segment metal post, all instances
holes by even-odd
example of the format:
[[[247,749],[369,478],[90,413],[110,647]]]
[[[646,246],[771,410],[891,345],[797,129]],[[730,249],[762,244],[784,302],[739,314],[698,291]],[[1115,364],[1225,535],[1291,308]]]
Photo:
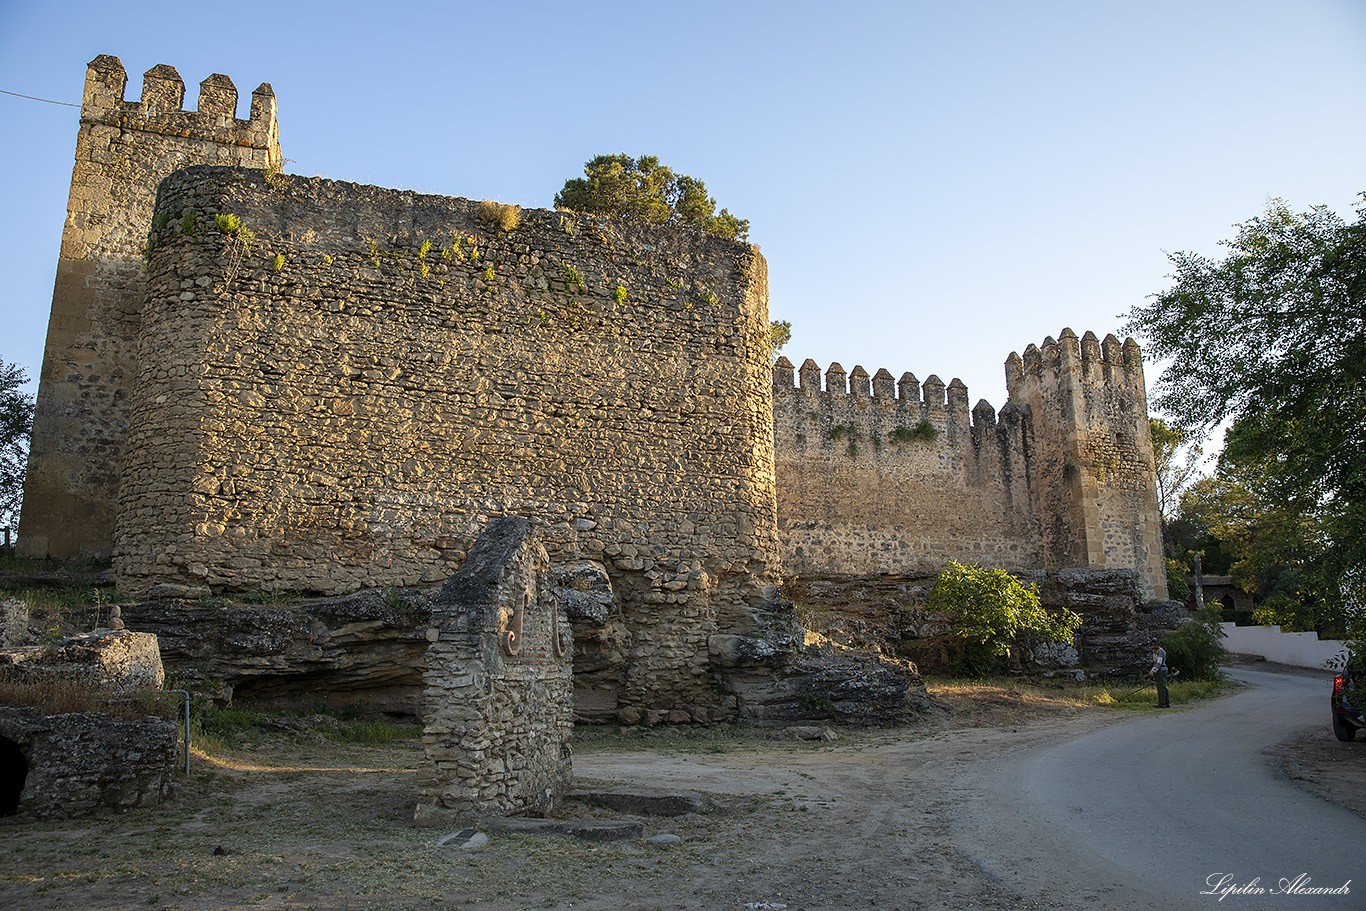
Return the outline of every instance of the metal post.
[[[1198,613],[1205,609],[1203,591],[1203,581],[1201,555],[1199,552],[1194,552],[1193,557],[1195,592],[1195,607]]]
[[[186,690],[167,690],[167,692],[182,694],[183,698],[184,731],[183,748],[184,773],[187,777],[190,772],[189,752],[190,746],[190,693]]]

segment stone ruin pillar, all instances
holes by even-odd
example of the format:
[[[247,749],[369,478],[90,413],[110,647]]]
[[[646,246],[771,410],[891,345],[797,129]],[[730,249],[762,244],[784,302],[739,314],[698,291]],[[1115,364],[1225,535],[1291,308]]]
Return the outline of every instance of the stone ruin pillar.
[[[552,596],[547,551],[527,518],[504,516],[491,522],[468,553],[463,569],[448,579],[433,605],[424,681],[426,707],[423,739],[428,765],[419,775],[419,798],[414,818],[417,825],[438,825],[473,815],[546,814],[557,804],[567,788],[572,770],[569,741],[572,729],[572,633],[561,601]]]

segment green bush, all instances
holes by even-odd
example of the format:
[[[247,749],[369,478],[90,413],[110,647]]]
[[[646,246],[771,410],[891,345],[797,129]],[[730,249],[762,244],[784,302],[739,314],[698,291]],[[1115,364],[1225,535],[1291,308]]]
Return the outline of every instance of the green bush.
[[[1219,680],[1219,665],[1227,659],[1227,653],[1220,642],[1225,635],[1219,624],[1222,618],[1217,607],[1208,607],[1190,622],[1162,638],[1161,643],[1166,652],[1168,666],[1178,671],[1188,679]]]
[[[1029,660],[1031,641],[1071,643],[1082,622],[1081,615],[1066,609],[1052,615],[1042,607],[1035,585],[1026,584],[1003,570],[991,570],[952,562],[937,578],[928,600],[929,608],[949,614],[954,627],[952,635],[962,643],[963,651],[954,662],[956,672],[978,677],[1000,672],[1014,659]]]

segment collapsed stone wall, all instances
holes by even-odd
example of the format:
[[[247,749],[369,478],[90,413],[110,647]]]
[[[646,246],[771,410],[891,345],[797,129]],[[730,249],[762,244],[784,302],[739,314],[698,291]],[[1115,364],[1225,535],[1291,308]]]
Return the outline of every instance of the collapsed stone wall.
[[[934,375],[922,384],[909,372],[896,381],[884,368],[872,377],[860,366],[848,374],[836,363],[822,376],[818,365],[807,359],[794,386],[794,367],[782,357],[773,368],[773,389],[778,521],[785,573],[796,576],[935,573],[953,560],[1015,571],[1072,568],[1136,570],[1146,599],[1166,599],[1154,466],[1140,353],[1136,344],[1107,337],[1103,346],[1090,331],[1080,341],[1069,328],[1005,362],[1009,400],[999,414],[983,399],[969,411],[968,389],[956,378],[947,387]]]
[[[573,726],[572,637],[564,604],[552,595],[549,557],[530,521],[520,517],[506,517],[493,521],[473,546],[463,569],[446,582],[434,602],[424,677],[425,702],[423,743],[429,765],[419,774],[419,798],[414,818],[417,825],[437,825],[471,813],[510,814],[529,811],[544,816],[562,800],[572,774],[570,738]]]
[[[544,518],[555,562],[592,559],[606,566],[629,643],[616,701],[654,708],[724,706],[709,677],[707,637],[718,632],[749,635],[787,622],[772,613],[777,566],[765,264],[753,246],[688,232],[543,210],[525,210],[509,232],[480,219],[478,204],[464,200],[225,168],[194,167],[165,179],[153,222],[137,384],[132,400],[115,558],[120,587],[138,595],[162,585],[344,592],[367,586],[437,582],[459,568],[473,539],[493,516],[512,514]]]
[[[22,774],[22,785],[14,811],[23,817],[64,819],[106,810],[116,811],[159,804],[172,794],[178,737],[177,723],[158,718],[127,720],[96,712],[47,715],[31,707],[0,705],[0,755],[4,755],[6,780],[0,783],[0,790],[10,785],[9,776]]]
[[[179,733],[176,722],[163,718],[144,698],[159,691],[165,679],[156,636],[124,629],[98,629],[93,632],[42,645],[18,645],[0,649],[0,680],[5,683],[7,704],[0,706],[0,814],[39,818],[67,818],[101,811],[155,805],[171,794]]]
[[[197,111],[182,110],[186,86],[174,67],[159,64],[144,74],[140,101],[124,101],[127,73],[118,58],[101,54],[88,65],[69,197],[37,397],[19,533],[20,552],[38,558],[109,557],[113,538],[121,465],[145,291],[143,252],[159,182],[175,169],[197,163],[235,164],[263,168],[281,163],[275,97],[270,85],[264,83],[252,93],[249,120],[236,119],[238,92],[229,77],[217,73],[201,81]]]

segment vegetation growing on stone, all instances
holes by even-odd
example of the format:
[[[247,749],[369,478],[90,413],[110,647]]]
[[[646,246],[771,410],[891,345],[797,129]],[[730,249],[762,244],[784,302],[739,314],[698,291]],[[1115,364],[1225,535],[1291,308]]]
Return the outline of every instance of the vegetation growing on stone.
[[[519,223],[521,211],[521,207],[497,202],[492,200],[484,199],[476,206],[476,214],[480,222],[491,228],[496,228],[505,233],[514,230]]]
[[[715,199],[709,196],[703,182],[687,175],[678,174],[662,164],[657,156],[642,156],[637,159],[624,154],[596,156],[584,165],[585,177],[568,179],[554,199],[555,208],[586,213],[607,214],[651,224],[684,226],[727,239],[746,240],[750,222],[732,215],[724,208],[717,214]]]

